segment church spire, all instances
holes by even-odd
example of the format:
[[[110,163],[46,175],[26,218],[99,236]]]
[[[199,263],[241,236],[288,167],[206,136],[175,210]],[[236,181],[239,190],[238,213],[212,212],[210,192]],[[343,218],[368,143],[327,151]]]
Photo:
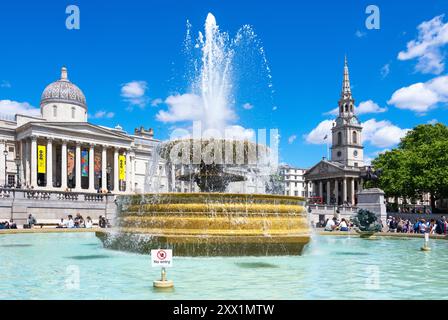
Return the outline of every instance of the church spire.
[[[352,95],[351,91],[349,75],[349,71],[348,67],[347,56],[345,56],[344,63],[344,73],[343,78],[342,93],[341,97],[344,99],[351,98]]]

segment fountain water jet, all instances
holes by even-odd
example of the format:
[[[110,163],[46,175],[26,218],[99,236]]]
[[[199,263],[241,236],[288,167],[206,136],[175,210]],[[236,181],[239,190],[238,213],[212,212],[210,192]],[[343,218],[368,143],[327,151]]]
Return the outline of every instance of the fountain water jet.
[[[97,233],[106,246],[111,248],[149,253],[152,248],[172,248],[175,256],[250,255],[292,255],[301,254],[304,247],[311,239],[304,198],[296,197],[259,194],[233,194],[225,192],[229,183],[245,180],[244,175],[231,172],[232,167],[247,168],[259,164],[259,160],[263,160],[266,147],[252,142],[201,136],[197,138],[171,141],[163,143],[157,148],[157,155],[166,161],[168,166],[180,159],[182,164],[192,167],[192,171],[186,174],[177,176],[178,180],[195,182],[201,191],[200,193],[147,193],[143,195],[119,196],[117,200],[118,205],[117,222],[120,230],[112,236],[108,233]],[[228,34],[220,32],[213,14],[208,14],[205,25],[205,37],[200,33],[198,42],[201,47],[202,53],[200,73],[193,85],[201,101],[202,122],[205,128],[222,132],[234,114],[229,102],[232,95],[232,83],[231,78],[233,50],[228,44]],[[208,151],[207,155],[198,155],[196,147]],[[229,148],[209,148],[216,145],[225,145]],[[255,151],[255,162],[250,150]]]

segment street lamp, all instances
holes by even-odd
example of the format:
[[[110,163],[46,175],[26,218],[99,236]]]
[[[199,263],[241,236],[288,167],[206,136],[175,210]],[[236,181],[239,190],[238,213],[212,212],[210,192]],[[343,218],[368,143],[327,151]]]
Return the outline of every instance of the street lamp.
[[[6,146],[5,144],[5,149],[3,153],[5,158],[5,173],[4,178],[5,178],[4,182],[5,180],[4,186],[6,189],[7,185],[7,161],[8,151],[6,150]]]
[[[17,168],[17,181],[16,186],[17,188],[21,188],[20,174],[20,170],[21,160],[18,154],[15,159],[15,163]]]

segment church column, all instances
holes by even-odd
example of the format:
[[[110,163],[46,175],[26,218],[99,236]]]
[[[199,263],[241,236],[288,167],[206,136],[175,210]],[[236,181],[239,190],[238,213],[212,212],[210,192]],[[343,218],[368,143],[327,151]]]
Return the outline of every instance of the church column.
[[[36,188],[37,186],[37,137],[35,136],[34,135],[31,139],[31,183],[30,183],[32,187]]]
[[[331,189],[330,191],[331,185],[331,181],[329,180],[327,180],[327,183],[326,188],[327,192],[326,201],[329,206],[331,203]]]
[[[135,181],[136,163],[136,158],[134,153],[133,156],[131,158],[132,171],[131,182],[132,186],[131,187],[131,191],[133,192],[137,191],[135,189]]]
[[[323,195],[323,185],[322,181],[319,181],[319,197],[323,198],[322,199],[322,202],[324,202]]]
[[[47,146],[46,150],[47,156],[46,163],[47,161],[47,166],[46,170],[47,174],[47,178],[46,187],[49,188],[53,188],[53,144],[52,146],[53,139],[51,138],[47,138]]]
[[[107,148],[108,147],[104,146],[102,148],[102,169],[101,171],[102,175],[102,179],[101,177],[102,184],[101,188],[104,190],[107,190]]]
[[[344,177],[343,182],[342,203],[346,202],[347,200],[347,178]]]
[[[26,139],[25,142],[25,185],[28,186],[30,185],[31,181],[31,177],[30,173],[31,169],[30,156],[30,148],[31,148],[29,139]]]
[[[118,148],[115,147],[114,150],[114,170],[113,168],[114,174],[114,179],[113,192],[115,192],[115,193],[119,191],[119,164],[118,157],[119,155]]]
[[[76,174],[75,178],[76,180],[75,184],[75,188],[78,192],[82,190],[81,187],[81,146],[79,142],[77,142],[76,145]]]
[[[358,184],[358,191],[362,191],[363,190],[363,186],[364,182],[363,178],[360,178],[360,180]]]
[[[89,155],[89,191],[91,192],[95,192],[94,177],[95,179],[94,164],[95,159],[94,156],[94,144],[90,144]]]
[[[351,204],[354,205],[355,205],[355,179],[353,178],[351,178]]]
[[[67,140],[63,140],[62,142],[61,155],[61,189],[64,191],[66,191],[68,187],[67,184]]]
[[[338,204],[339,192],[339,182],[336,178],[335,183],[334,191],[335,195],[335,204],[338,205],[339,203]]]

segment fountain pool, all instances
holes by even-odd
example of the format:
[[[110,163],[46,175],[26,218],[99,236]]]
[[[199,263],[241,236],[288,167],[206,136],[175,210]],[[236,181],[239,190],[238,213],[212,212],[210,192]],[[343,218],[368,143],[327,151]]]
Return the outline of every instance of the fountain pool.
[[[155,291],[151,282],[160,276],[160,269],[150,267],[150,258],[146,255],[105,249],[94,233],[60,233],[56,234],[28,234],[0,235],[0,249],[2,256],[0,267],[0,299],[242,299],[447,299],[448,255],[442,253],[448,249],[448,242],[444,240],[431,241],[432,252],[420,252],[422,239],[394,239],[384,238],[374,241],[364,240],[357,237],[331,236],[315,236],[302,256],[236,257],[174,257],[174,267],[168,270],[168,276],[176,283],[172,292]],[[79,273],[79,287],[75,284]]]

